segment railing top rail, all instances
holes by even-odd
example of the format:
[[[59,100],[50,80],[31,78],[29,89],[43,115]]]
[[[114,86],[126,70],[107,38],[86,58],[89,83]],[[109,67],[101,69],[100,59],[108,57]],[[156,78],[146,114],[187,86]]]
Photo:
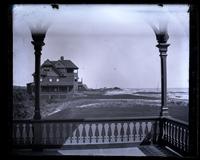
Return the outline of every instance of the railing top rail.
[[[180,124],[188,127],[189,123],[178,119],[174,118],[170,116],[168,117],[164,117],[163,119],[168,121],[172,121],[176,123],[179,123]]]
[[[137,121],[135,120],[140,121],[152,121],[159,120],[159,116],[152,116],[150,117],[117,117],[109,118],[111,117],[101,118],[93,118],[77,119],[50,119],[34,120],[31,119],[27,120],[13,120],[13,123],[57,123],[61,122],[59,123],[68,122],[103,122],[107,121],[105,122],[120,121]]]

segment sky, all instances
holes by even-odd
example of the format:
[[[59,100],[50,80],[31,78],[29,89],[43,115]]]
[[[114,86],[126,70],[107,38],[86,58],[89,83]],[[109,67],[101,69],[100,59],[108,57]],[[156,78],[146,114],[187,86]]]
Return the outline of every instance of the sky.
[[[168,88],[188,88],[189,70],[189,17],[187,5],[165,5],[161,7],[157,5],[59,5],[59,9],[54,9],[49,5],[19,5],[14,5],[13,10],[13,85],[23,86],[33,81],[32,73],[34,72],[34,66],[35,60],[30,28],[41,28],[48,25],[47,33],[44,41],[45,45],[42,50],[41,65],[46,59],[53,60],[58,60],[61,56],[74,62],[79,68],[79,77],[90,88],[116,87],[125,88],[156,88],[160,87],[161,76],[160,59],[156,38],[151,25],[159,26],[159,24],[166,23],[169,36],[168,44],[169,42],[167,61],[167,82]]]

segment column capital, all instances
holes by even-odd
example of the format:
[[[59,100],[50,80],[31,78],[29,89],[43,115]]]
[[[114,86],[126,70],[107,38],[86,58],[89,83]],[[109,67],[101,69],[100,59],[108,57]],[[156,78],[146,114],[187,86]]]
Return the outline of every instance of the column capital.
[[[44,41],[45,35],[46,32],[42,33],[32,33],[32,37],[33,41],[30,42],[34,45],[35,52],[36,51],[37,52],[41,52],[42,48],[43,45],[44,47],[45,43],[42,41]]]
[[[159,48],[159,53],[160,51],[161,56],[167,56],[166,51],[167,53],[167,50],[170,45],[171,44],[164,43],[160,43],[155,46],[158,48]]]
[[[40,54],[41,56],[42,46],[46,45],[45,44],[44,42],[39,42],[31,41],[32,45],[33,44],[35,52],[35,54]]]

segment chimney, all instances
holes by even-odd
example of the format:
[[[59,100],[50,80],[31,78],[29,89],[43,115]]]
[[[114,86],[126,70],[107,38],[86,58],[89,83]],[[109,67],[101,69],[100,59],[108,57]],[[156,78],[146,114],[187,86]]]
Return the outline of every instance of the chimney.
[[[64,57],[62,56],[61,55],[60,60],[64,60]]]

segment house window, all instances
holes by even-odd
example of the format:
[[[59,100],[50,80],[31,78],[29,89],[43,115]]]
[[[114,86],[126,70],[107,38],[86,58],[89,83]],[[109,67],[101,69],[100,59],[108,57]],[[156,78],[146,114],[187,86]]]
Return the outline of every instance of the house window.
[[[50,77],[49,81],[52,82],[52,79]]]
[[[48,72],[49,70],[49,68],[44,68],[44,71]]]
[[[56,81],[59,82],[59,79],[57,77]]]
[[[42,82],[42,78],[40,78],[40,82]]]

